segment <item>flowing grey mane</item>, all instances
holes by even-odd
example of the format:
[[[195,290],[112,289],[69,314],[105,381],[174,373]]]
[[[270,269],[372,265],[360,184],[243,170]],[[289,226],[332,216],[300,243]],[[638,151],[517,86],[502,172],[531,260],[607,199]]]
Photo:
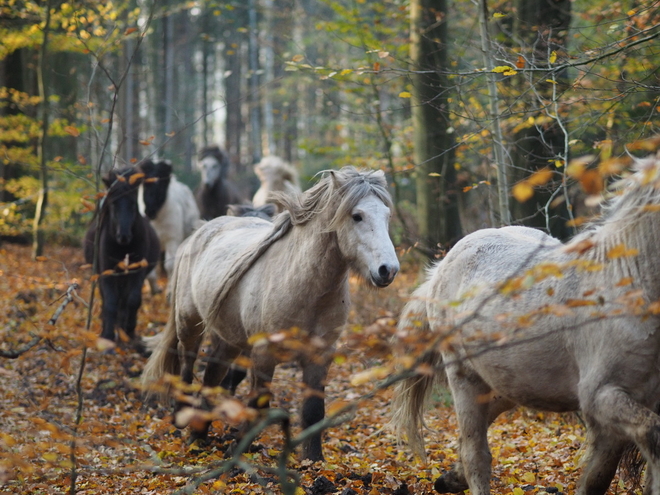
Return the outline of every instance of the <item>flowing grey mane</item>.
[[[287,234],[295,226],[306,224],[325,213],[330,212],[332,216],[326,225],[320,225],[324,232],[334,232],[360,200],[373,193],[391,209],[392,205],[385,176],[382,171],[361,171],[351,166],[347,166],[338,171],[330,170],[319,172],[321,178],[316,185],[298,196],[293,196],[279,192],[273,194],[273,200],[286,210],[275,218],[272,230],[254,249],[248,250],[237,259],[216,296],[208,319],[215,319],[222,304],[234,286],[259,258],[276,242]]]

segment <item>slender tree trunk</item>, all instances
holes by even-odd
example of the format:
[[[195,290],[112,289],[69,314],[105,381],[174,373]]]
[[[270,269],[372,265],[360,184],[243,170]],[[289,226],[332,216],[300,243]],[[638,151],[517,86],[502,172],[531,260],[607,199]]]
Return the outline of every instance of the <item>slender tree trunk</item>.
[[[248,52],[249,64],[249,92],[250,114],[250,139],[252,160],[253,164],[259,162],[262,156],[261,115],[260,107],[261,103],[260,90],[259,63],[258,22],[257,0],[248,0],[249,38],[249,48]]]
[[[525,113],[521,120],[541,118],[542,123],[524,128],[511,137],[510,153],[513,165],[512,182],[522,180],[538,169],[549,166],[554,167],[555,160],[567,162],[567,137],[565,125],[555,120],[562,117],[553,114],[553,120],[545,118],[557,91],[566,87],[567,74],[532,73],[527,81],[517,76],[511,84],[518,84]],[[517,14],[513,28],[515,39],[521,43],[519,49],[534,68],[551,68],[549,60],[553,51],[559,53],[566,49],[571,15],[571,0],[517,0]],[[536,190],[532,198],[523,203],[511,201],[512,218],[530,226],[544,229],[554,236],[563,239],[570,237],[574,232],[565,224],[570,217],[566,200],[556,206],[552,203],[565,192],[558,174],[558,179]],[[555,78],[555,85],[545,81]],[[528,91],[529,86],[535,91]]]
[[[49,99],[48,89],[46,81],[48,46],[51,24],[50,26],[51,17],[50,13],[52,0],[48,0],[45,7],[46,11],[45,22],[43,30],[43,39],[39,55],[38,74],[38,80],[39,94],[41,101],[41,120],[42,128],[37,151],[40,169],[40,174],[39,174],[41,186],[38,198],[33,225],[33,239],[32,256],[35,258],[43,254],[44,240],[41,226],[47,210],[48,202],[48,189],[49,185],[48,181],[47,154],[46,150],[50,115],[49,108]]]
[[[268,151],[270,155],[276,154],[275,126],[272,94],[274,79],[274,46],[275,42],[274,37],[274,4],[273,0],[263,0],[265,24],[264,66],[265,84],[266,88],[263,99],[264,115],[264,124]]]
[[[164,27],[164,62],[165,78],[164,109],[165,113],[164,124],[164,128],[165,134],[173,133],[174,129],[174,102],[175,68],[174,61],[175,50],[174,23],[175,21],[174,14],[168,12],[163,19]],[[160,139],[165,136],[159,136]]]
[[[479,9],[479,19],[482,51],[486,70],[488,71],[487,78],[490,113],[490,129],[493,142],[493,151],[497,172],[497,183],[499,210],[499,220],[500,226],[510,225],[511,221],[509,206],[508,172],[509,166],[505,151],[499,111],[499,101],[496,74],[492,72],[494,65],[491,53],[491,43],[488,25],[489,17],[488,13],[487,0],[480,0]]]
[[[461,235],[456,186],[456,172],[453,161],[454,156],[448,109],[449,85],[442,71],[447,68],[447,27],[446,18],[447,8],[445,0],[411,0],[411,43],[410,54],[415,72],[412,77],[412,113],[414,133],[414,156],[416,167],[416,184],[419,233],[428,254],[432,254],[458,240]]]
[[[226,105],[227,109],[225,147],[232,162],[234,172],[238,172],[242,158],[242,152],[241,137],[244,133],[245,125],[242,112],[244,89],[243,84],[244,76],[242,64],[242,57],[245,39],[241,28],[247,28],[247,17],[243,9],[238,9],[232,12],[233,27],[229,38],[231,41],[225,45],[226,78],[224,78]]]

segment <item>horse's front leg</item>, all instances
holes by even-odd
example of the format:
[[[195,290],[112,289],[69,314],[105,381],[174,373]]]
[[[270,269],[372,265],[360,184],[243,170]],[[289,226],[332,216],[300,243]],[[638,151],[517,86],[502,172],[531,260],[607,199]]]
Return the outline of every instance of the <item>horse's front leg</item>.
[[[114,342],[115,340],[115,332],[116,320],[119,309],[119,294],[118,287],[115,280],[111,280],[114,275],[102,277],[99,285],[102,302],[102,330],[101,337]]]
[[[138,352],[144,353],[145,349],[144,344],[136,338],[137,315],[142,303],[142,286],[144,282],[144,275],[132,274],[124,275],[131,278],[126,286],[127,292],[125,302],[125,318],[124,329],[127,335]]]
[[[301,414],[302,424],[302,428],[305,429],[323,420],[325,416],[325,399],[324,394],[325,386],[329,365],[325,362],[318,362],[312,359],[306,359],[301,362],[303,373],[303,382],[306,386],[308,390],[302,404]],[[305,441],[302,445],[302,450],[303,458],[313,461],[317,461],[324,460],[322,449],[322,432],[319,432]]]

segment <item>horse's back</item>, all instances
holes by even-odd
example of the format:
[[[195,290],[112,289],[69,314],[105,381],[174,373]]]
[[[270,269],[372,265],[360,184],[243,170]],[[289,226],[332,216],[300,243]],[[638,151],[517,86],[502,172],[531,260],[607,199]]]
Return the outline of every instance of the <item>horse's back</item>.
[[[223,280],[240,257],[257,244],[274,228],[272,223],[257,217],[243,217],[221,216],[204,223],[182,244],[177,254],[176,295],[178,304],[183,312],[206,314],[209,310],[214,292],[219,282]]]
[[[556,252],[561,245],[560,241],[536,229],[515,226],[496,229],[483,229],[466,236],[458,242],[432,272],[431,276],[437,279],[443,279],[434,284],[444,287],[443,294],[450,298],[456,298],[461,296],[460,292],[467,290],[479,284],[492,285],[503,281],[507,278],[514,276],[520,271],[533,266],[552,252]]]

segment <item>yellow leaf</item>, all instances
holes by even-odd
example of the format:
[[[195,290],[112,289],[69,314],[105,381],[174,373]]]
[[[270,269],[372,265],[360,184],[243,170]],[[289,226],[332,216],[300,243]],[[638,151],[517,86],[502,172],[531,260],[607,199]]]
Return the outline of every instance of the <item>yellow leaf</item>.
[[[549,58],[549,62],[552,64],[554,64],[557,58],[557,54],[556,51],[552,51]]]
[[[497,73],[502,73],[510,71],[514,71],[516,70],[509,66],[497,66],[492,69],[492,72]]]
[[[430,177],[441,177],[441,174],[440,174],[436,172],[432,172],[427,175]]]
[[[401,91],[398,96],[401,98],[411,98],[411,93],[407,91]]]
[[[304,56],[299,54],[293,56],[292,61],[297,63],[298,62],[302,62],[300,61],[304,60]]]
[[[615,284],[617,287],[621,287],[629,285],[633,282],[633,278],[631,277],[624,277]]]
[[[517,74],[517,71],[512,69],[501,73],[505,76],[512,76]]]
[[[525,495],[525,492],[519,487],[515,487],[513,491],[513,495]]]
[[[342,76],[352,73],[354,71],[351,69],[343,69],[340,73],[341,77]]]
[[[534,195],[534,191],[532,186],[527,182],[523,181],[513,186],[512,190],[512,194],[516,200],[522,203],[530,199]]]
[[[129,183],[130,185],[134,185],[138,180],[142,179],[145,175],[144,173],[133,173],[129,178]]]
[[[619,244],[607,252],[607,257],[610,259],[615,259],[620,257],[624,257],[635,256],[638,254],[638,250],[633,248],[628,249],[624,244]]]
[[[557,84],[556,81],[550,79],[546,79],[545,82],[552,84]]]
[[[390,367],[386,366],[377,366],[356,374],[352,377],[350,382],[352,386],[356,386],[371,382],[375,380],[379,380],[385,378],[391,371]]]
[[[493,14],[493,18],[498,19],[496,18],[501,18],[506,16],[506,14],[501,13],[497,12]]]
[[[76,127],[72,126],[66,126],[65,128],[64,126],[64,131],[72,136],[77,137],[80,135],[80,132]]]
[[[527,180],[528,183],[533,186],[538,186],[546,184],[552,177],[552,172],[549,168],[545,167],[539,170],[538,170],[531,175]]]
[[[530,472],[526,472],[522,477],[522,479],[528,483],[535,483],[536,479],[536,475],[534,473]]]
[[[347,401],[342,400],[338,400],[333,402],[327,407],[326,412],[327,416],[333,416],[340,412],[349,402]]]

